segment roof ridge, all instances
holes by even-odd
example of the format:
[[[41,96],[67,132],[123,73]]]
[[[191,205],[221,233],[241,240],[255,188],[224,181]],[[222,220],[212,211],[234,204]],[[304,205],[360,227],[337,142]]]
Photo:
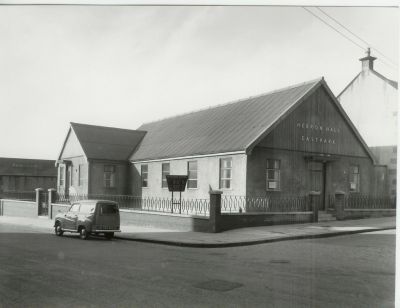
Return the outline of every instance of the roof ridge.
[[[394,87],[396,87],[392,84],[398,84],[398,82],[394,80],[392,80],[386,77],[380,73],[373,69],[370,70],[376,75],[382,79],[387,82]]]
[[[12,157],[0,157],[0,159],[5,159],[22,160],[29,160],[40,161],[53,162],[56,160],[52,159],[48,159],[34,158],[28,158]]]
[[[211,106],[205,107],[195,110],[171,116],[158,119],[153,121],[142,123],[141,127],[142,126],[148,124],[159,122],[169,119],[171,119],[179,117],[186,115],[192,114],[203,111],[226,106],[244,101],[272,94],[277,93],[298,87],[319,82],[325,79],[323,78],[325,77],[321,77],[308,81],[295,84],[286,87],[273,90],[256,95],[251,96],[244,98],[239,99]]]
[[[102,129],[111,129],[123,131],[136,132],[141,132],[145,133],[147,131],[143,130],[134,129],[120,128],[116,127],[104,126],[88,124],[72,122],[70,122],[70,125],[73,126],[79,126],[90,127],[94,127]]]

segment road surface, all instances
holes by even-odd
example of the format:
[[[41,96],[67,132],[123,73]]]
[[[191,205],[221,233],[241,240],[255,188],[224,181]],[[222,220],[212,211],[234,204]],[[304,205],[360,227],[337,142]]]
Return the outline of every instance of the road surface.
[[[85,241],[74,235],[58,237],[52,234],[30,232],[29,227],[20,228],[2,225],[0,229],[0,307],[88,307],[92,306],[107,307],[361,307],[394,307],[395,255],[395,231],[385,231],[321,239],[288,241],[242,247],[206,249],[202,248],[186,248],[119,240],[108,241],[102,238],[95,238]]]

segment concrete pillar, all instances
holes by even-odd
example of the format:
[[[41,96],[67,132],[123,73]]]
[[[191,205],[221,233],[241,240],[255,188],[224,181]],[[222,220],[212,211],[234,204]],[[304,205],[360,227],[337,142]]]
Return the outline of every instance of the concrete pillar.
[[[44,201],[44,195],[43,193],[44,189],[42,188],[37,188],[35,189],[36,195],[36,201],[38,217],[40,214],[40,210],[42,206],[42,202]]]
[[[312,191],[310,192],[309,193],[309,200],[308,198],[309,203],[309,207],[313,213],[312,220],[312,222],[318,222],[318,216],[320,196],[320,192]]]
[[[342,220],[345,218],[344,209],[345,203],[344,201],[345,193],[341,191],[337,191],[335,194],[335,203],[336,219],[338,220]]]
[[[56,189],[51,188],[49,189],[48,190],[48,215],[49,219],[52,219],[53,217],[53,210],[52,203],[55,203],[56,197]]]
[[[222,191],[211,191],[209,192],[210,196],[210,207],[209,228],[209,232],[215,233],[220,232],[221,232],[221,199]]]

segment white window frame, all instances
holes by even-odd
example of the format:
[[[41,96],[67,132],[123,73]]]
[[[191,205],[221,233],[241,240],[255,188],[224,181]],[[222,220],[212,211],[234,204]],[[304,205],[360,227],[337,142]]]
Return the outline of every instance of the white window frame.
[[[165,163],[162,163],[161,168],[161,187],[165,189],[169,188],[168,187],[167,178],[166,180],[166,175],[170,175],[170,170],[171,167],[169,162]],[[168,170],[164,170],[164,166],[165,167],[168,166]]]
[[[116,166],[114,165],[104,165],[103,182],[104,188],[115,188],[116,186],[115,179],[116,181]],[[113,170],[109,171],[105,169],[109,168],[112,167],[110,168]]]
[[[59,172],[59,186],[64,186],[65,184],[65,165],[60,165]]]
[[[143,188],[147,188],[149,187],[148,178],[148,164],[144,164],[140,166],[141,174],[141,187]],[[145,182],[145,186],[144,184]],[[145,169],[147,170],[144,170]]]
[[[266,176],[266,190],[269,191],[280,191],[281,189],[281,160],[277,159],[267,159]],[[270,176],[271,173],[273,173],[273,176]]]
[[[353,164],[355,165],[350,165],[349,178],[349,189],[350,193],[356,193],[360,192],[360,167],[361,166]]]
[[[220,158],[219,163],[219,189],[222,189],[231,190],[232,188],[233,173],[232,175],[233,168],[233,162],[232,157],[223,157],[225,158]],[[223,177],[224,171],[230,171],[230,177],[224,176]],[[230,166],[223,166],[225,161],[230,162]],[[226,183],[230,183],[227,186]]]
[[[192,160],[194,161],[188,161],[187,164],[187,173],[188,177],[187,186],[188,189],[197,189],[198,187],[198,161],[196,160]],[[193,174],[195,171],[196,176],[194,178]],[[194,164],[195,168],[191,168],[191,164],[193,166]],[[192,186],[191,183],[195,183],[196,184]]]

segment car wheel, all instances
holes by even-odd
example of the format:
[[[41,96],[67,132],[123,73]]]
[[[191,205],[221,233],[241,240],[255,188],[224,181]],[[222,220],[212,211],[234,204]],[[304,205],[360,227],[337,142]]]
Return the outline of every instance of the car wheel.
[[[85,227],[82,227],[79,232],[80,236],[80,238],[85,240],[89,237],[89,233],[87,231]]]
[[[107,232],[106,234],[105,232],[105,237],[110,240],[114,237],[114,232]]]
[[[55,234],[58,236],[62,236],[64,232],[63,231],[61,227],[60,221],[59,223],[58,221],[55,225]]]

